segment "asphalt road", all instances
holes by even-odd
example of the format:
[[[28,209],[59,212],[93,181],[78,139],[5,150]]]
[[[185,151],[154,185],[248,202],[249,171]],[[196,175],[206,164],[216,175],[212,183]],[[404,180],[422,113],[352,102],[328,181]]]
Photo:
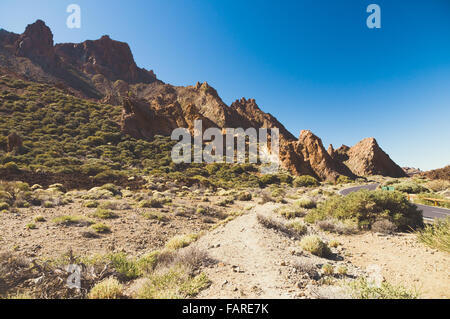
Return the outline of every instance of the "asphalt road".
[[[419,204],[415,204],[423,213],[423,217],[427,219],[432,219],[450,217],[450,209],[443,208],[439,207],[429,206]],[[362,189],[375,190],[379,184],[370,184],[366,185],[362,185],[349,188],[340,191],[338,192],[342,195],[347,195],[351,193]]]

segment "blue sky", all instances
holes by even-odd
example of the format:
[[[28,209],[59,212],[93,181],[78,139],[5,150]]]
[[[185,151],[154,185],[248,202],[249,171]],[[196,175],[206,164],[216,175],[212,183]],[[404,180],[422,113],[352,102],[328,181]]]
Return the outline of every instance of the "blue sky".
[[[277,117],[297,137],[301,129],[310,129],[321,138],[326,148],[331,142],[336,148],[342,144],[353,145],[363,138],[373,136],[398,165],[431,169],[450,165],[450,0],[393,0],[237,1],[177,0],[113,1],[55,0],[39,1],[1,0],[0,5],[0,28],[21,33],[29,23],[41,18],[51,27],[56,42],[81,42],[87,39],[96,39],[105,34],[130,44],[138,65],[153,70],[161,80],[176,85],[191,85],[198,81],[206,81],[216,88],[227,105],[240,97],[255,98],[261,108]],[[66,7],[72,3],[80,4],[82,12],[82,29],[68,29],[65,24],[67,16]],[[381,8],[381,29],[367,29],[366,6],[376,2]]]

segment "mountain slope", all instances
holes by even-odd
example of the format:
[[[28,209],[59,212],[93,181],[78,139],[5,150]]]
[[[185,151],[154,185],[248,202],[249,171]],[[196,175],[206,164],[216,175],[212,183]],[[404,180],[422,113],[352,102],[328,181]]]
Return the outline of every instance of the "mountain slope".
[[[160,81],[153,72],[137,67],[130,48],[126,43],[113,40],[108,36],[104,36],[97,40],[89,40],[79,44],[67,43],[54,45],[52,32],[43,21],[39,20],[27,26],[25,32],[20,35],[0,30],[0,73],[33,82],[46,83],[76,97],[112,105],[122,105],[122,114],[115,124],[121,128],[117,132],[139,139],[151,140],[156,135],[168,136],[176,127],[186,127],[192,130],[194,121],[201,118],[204,127],[235,128],[278,128],[280,132],[280,157],[282,165],[291,172],[298,175],[307,174],[323,180],[335,181],[340,175],[352,177],[364,175],[378,174],[398,177],[402,176],[398,170],[398,166],[375,144],[363,141],[349,150],[325,150],[320,139],[309,131],[302,131],[299,139],[295,138],[275,117],[261,110],[254,99],[239,99],[229,106],[224,103],[215,89],[206,82],[184,87],[173,86]]]

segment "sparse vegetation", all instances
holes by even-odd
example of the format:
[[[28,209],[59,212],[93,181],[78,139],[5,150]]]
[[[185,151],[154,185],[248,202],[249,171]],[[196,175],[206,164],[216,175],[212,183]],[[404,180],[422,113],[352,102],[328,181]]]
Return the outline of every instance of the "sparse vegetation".
[[[163,214],[158,212],[146,212],[142,214],[146,219],[153,220],[157,220],[161,222],[167,221],[169,218]]]
[[[286,225],[283,223],[270,218],[266,217],[262,215],[257,215],[257,219],[260,224],[269,229],[273,229],[281,232],[290,237],[293,237],[298,239],[302,237],[307,231],[307,227],[300,222],[296,221]]]
[[[97,224],[93,224],[91,227],[95,232],[100,233],[102,234],[111,232],[111,231],[110,227],[102,223],[95,223]]]
[[[328,264],[324,264],[322,267],[322,271],[324,275],[328,276],[332,276],[334,273],[334,267],[332,265]]]
[[[313,222],[330,219],[336,219],[342,221],[348,220],[356,222],[360,229],[370,229],[376,221],[384,219],[388,220],[394,224],[399,231],[405,231],[411,228],[421,227],[423,223],[422,213],[399,192],[375,191],[360,190],[345,196],[335,196],[330,198],[323,203],[316,209],[308,213],[305,219],[309,222]]]
[[[314,255],[321,257],[327,257],[331,255],[331,252],[329,248],[326,243],[321,240],[319,236],[313,235],[309,235],[311,236],[306,236],[301,240],[300,245],[303,249],[313,254]]]
[[[39,216],[34,217],[34,222],[45,222],[46,220],[43,216],[39,215]]]
[[[385,234],[391,234],[395,232],[397,228],[391,221],[384,219],[383,220],[379,220],[373,223],[372,227],[371,228],[372,231]]]
[[[338,266],[336,270],[339,275],[343,276],[347,275],[348,271],[348,268],[346,266],[342,265]]]
[[[417,292],[411,291],[401,286],[395,286],[386,282],[382,282],[380,287],[378,287],[364,278],[360,278],[350,284],[351,289],[353,297],[359,299],[417,299],[419,296]]]
[[[87,219],[82,216],[71,216],[65,215],[67,216],[61,216],[53,219],[53,222],[60,225],[69,226],[75,225],[82,226],[88,226],[94,223],[88,219]]]
[[[294,178],[293,182],[293,186],[296,187],[316,187],[320,185],[320,183],[315,178],[308,175],[304,175],[302,176],[298,176]]]
[[[36,224],[32,223],[30,223],[26,225],[26,228],[30,230],[36,229],[37,228]]]
[[[316,222],[316,224],[321,230],[339,234],[343,234],[347,235],[354,234],[358,232],[358,227],[357,223],[352,220],[342,220],[330,219],[326,219],[324,220],[320,220]]]
[[[311,209],[316,207],[316,202],[313,200],[309,198],[302,198],[294,202],[294,206],[309,209]]]
[[[114,278],[109,278],[102,281],[94,286],[89,293],[89,299],[118,299],[122,297],[124,288],[122,284],[118,280]]]
[[[433,248],[450,253],[450,218],[448,217],[445,219],[437,219],[434,224],[425,226],[423,230],[418,231],[417,234],[419,241],[422,242],[432,248]]]
[[[248,192],[242,192],[237,195],[237,200],[242,201],[248,201],[252,200],[252,195]]]
[[[189,234],[185,235],[178,235],[174,237],[166,243],[166,248],[168,249],[175,250],[188,246],[193,242],[197,240],[199,236],[198,234]]]
[[[119,217],[112,211],[107,209],[99,208],[92,214],[92,217],[102,219],[111,219]]]
[[[137,297],[141,299],[178,299],[192,297],[199,293],[201,290],[206,288],[210,283],[210,282],[206,275],[203,273],[194,277],[191,276],[189,269],[180,265],[176,265],[167,269],[151,274],[143,286],[139,291]]]

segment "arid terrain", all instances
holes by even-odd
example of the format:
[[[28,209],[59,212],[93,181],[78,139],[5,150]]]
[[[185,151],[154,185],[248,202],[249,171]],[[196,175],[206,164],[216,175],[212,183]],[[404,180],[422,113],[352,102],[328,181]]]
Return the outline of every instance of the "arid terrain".
[[[0,298],[149,298],[450,298],[450,218],[426,219],[415,204],[440,206],[441,210],[450,208],[450,166],[427,172],[398,166],[383,150],[375,138],[364,138],[354,146],[324,147],[321,139],[309,130],[302,130],[296,138],[272,115],[261,110],[254,99],[240,98],[230,105],[224,103],[216,90],[206,82],[184,87],[167,84],[159,80],[153,72],[137,67],[128,44],[106,37],[77,44],[54,44],[52,31],[39,19],[19,35],[0,29]],[[262,174],[263,163],[175,163],[170,154],[176,142],[169,138],[173,129],[183,127],[192,132],[196,120],[201,120],[205,128],[278,128],[280,133],[280,170],[271,174]],[[79,285],[71,288],[69,279],[76,273],[73,267],[79,267]],[[341,190],[364,185],[374,186],[342,195]]]

